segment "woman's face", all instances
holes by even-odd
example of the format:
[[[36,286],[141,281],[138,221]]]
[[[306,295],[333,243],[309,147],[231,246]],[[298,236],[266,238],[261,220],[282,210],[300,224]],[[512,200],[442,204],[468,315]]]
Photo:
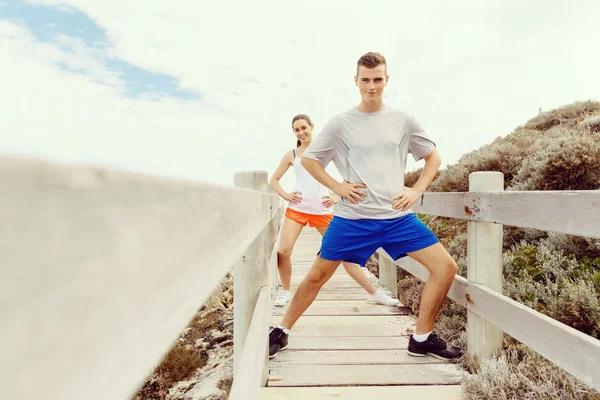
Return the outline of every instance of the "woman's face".
[[[313,126],[312,126],[304,119],[300,119],[293,122],[293,130],[298,140],[302,143],[309,142],[311,139]]]

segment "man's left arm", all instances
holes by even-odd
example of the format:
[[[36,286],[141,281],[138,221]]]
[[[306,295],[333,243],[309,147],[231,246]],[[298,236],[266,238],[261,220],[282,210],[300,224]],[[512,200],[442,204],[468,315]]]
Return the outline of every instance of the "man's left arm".
[[[425,165],[418,180],[412,188],[405,187],[402,192],[393,197],[394,203],[392,209],[404,211],[408,210],[424,193],[435,178],[441,164],[441,158],[436,147],[429,153],[422,158],[425,160]]]

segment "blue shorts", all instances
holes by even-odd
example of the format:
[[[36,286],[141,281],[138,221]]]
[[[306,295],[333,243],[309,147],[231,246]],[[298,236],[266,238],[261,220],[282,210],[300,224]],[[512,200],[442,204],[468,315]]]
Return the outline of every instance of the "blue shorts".
[[[433,233],[413,212],[399,218],[382,220],[366,219],[353,220],[334,216],[323,238],[319,254],[321,258],[334,261],[340,260],[355,263],[364,266],[372,254],[381,247],[395,260],[404,257],[409,253],[423,249],[439,242],[439,240]]]

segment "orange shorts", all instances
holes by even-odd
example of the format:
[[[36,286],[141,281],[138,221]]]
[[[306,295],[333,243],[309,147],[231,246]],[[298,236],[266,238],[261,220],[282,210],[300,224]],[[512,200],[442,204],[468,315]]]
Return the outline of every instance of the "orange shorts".
[[[310,227],[328,227],[333,217],[333,214],[328,214],[320,215],[310,214],[299,212],[289,208],[287,208],[285,214],[286,217],[304,226],[306,226],[308,223]]]

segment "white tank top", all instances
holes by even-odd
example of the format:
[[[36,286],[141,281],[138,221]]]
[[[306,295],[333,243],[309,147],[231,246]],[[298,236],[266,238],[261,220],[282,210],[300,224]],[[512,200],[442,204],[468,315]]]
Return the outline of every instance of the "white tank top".
[[[326,187],[313,178],[301,164],[301,159],[297,156],[295,148],[293,151],[294,157],[293,165],[295,169],[296,182],[295,191],[301,192],[302,196],[302,201],[298,203],[289,202],[288,207],[293,210],[304,213],[315,215],[324,215],[333,213],[333,209],[330,207],[325,207],[322,203],[322,197],[330,194]]]

